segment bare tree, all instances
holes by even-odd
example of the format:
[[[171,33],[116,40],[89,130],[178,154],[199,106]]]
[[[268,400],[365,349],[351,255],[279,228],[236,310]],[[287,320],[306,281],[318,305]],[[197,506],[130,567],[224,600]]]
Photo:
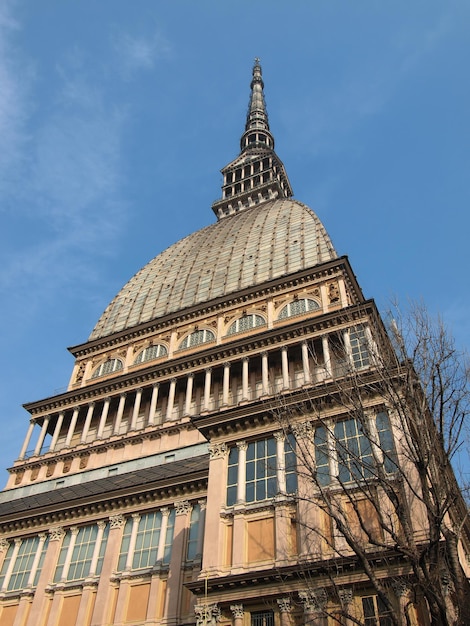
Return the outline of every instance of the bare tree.
[[[440,626],[470,624],[470,589],[461,561],[470,550],[470,527],[467,507],[451,464],[465,440],[470,404],[469,365],[465,355],[457,350],[454,340],[440,319],[432,319],[423,305],[413,305],[404,316],[395,308],[386,329],[374,306],[367,310],[368,328],[358,349],[363,359],[359,366],[347,354],[347,347],[338,344],[334,357],[336,363],[343,364],[342,376],[332,376],[331,381],[304,390],[302,396],[281,396],[272,412],[293,441],[299,475],[298,494],[298,515],[303,546],[306,578],[310,577],[310,564],[321,559],[323,582],[320,591],[318,576],[310,585],[311,600],[317,615],[363,624],[364,620],[356,614],[341,593],[346,571],[361,571],[348,579],[373,589],[381,624],[410,625],[420,613],[422,622]],[[333,603],[324,601],[326,596],[337,599]],[[312,363],[317,364],[317,356],[311,353]]]

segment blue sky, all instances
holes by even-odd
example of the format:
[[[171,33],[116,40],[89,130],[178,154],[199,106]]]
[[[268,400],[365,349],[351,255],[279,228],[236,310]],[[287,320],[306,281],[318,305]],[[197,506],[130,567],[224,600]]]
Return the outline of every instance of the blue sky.
[[[311,206],[323,221],[339,254],[347,254],[367,297],[374,297],[382,310],[395,297],[402,302],[422,298],[432,312],[441,312],[462,347],[470,346],[470,307],[468,242],[470,221],[470,88],[468,78],[470,55],[470,5],[469,1],[400,0],[386,1],[303,0],[174,1],[79,0],[3,0],[0,6],[0,276],[2,375],[0,379],[1,469],[11,465],[19,453],[29,419],[21,403],[49,396],[66,387],[74,361],[65,348],[85,341],[104,308],[123,284],[151,258],[185,235],[214,221],[210,205],[220,194],[220,169],[236,156],[245,119],[253,58],[261,57],[269,117],[278,155],[284,161],[296,198]]]

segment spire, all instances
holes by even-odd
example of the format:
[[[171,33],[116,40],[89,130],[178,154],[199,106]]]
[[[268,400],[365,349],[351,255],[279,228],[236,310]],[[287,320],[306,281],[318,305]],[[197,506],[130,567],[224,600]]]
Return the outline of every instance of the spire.
[[[247,149],[257,144],[261,144],[274,149],[274,139],[270,131],[264,96],[264,83],[262,77],[262,69],[258,58],[256,58],[253,70],[253,75],[251,83],[251,92],[245,128],[245,132],[242,136],[240,144],[242,152]]]
[[[219,219],[246,209],[252,208],[264,202],[278,198],[287,198],[292,196],[292,190],[283,164],[274,151],[274,138],[270,131],[264,96],[264,85],[261,66],[257,57],[252,70],[251,91],[245,129],[240,141],[240,147],[241,151],[238,157],[221,170],[224,177],[222,189],[222,198],[212,205],[213,210]]]

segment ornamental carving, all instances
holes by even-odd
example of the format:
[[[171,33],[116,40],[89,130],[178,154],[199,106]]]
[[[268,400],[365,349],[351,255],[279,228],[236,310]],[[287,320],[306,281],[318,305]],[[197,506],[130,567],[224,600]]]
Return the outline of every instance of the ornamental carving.
[[[328,290],[328,295],[329,303],[332,304],[338,302],[339,302],[340,298],[338,283],[334,282],[335,283],[330,283],[327,288]]]
[[[124,526],[126,522],[125,517],[121,514],[116,514],[109,517],[110,529],[120,528],[124,527]]]
[[[322,611],[325,607],[327,603],[328,599],[327,593],[324,588],[320,588],[313,591],[314,590],[304,591],[299,591],[299,597],[303,605],[305,612],[315,612]]]
[[[230,609],[235,619],[244,617],[244,612],[243,605],[241,604],[235,604],[237,605],[232,605],[231,604]]]
[[[338,593],[341,604],[347,606],[351,604],[352,602],[353,595],[352,590],[351,588],[343,588],[345,589],[340,589]]]
[[[213,443],[215,444],[210,444],[209,447],[210,459],[212,460],[214,459],[225,458],[228,452],[228,449],[225,443]]]
[[[191,504],[187,501],[181,501],[175,503],[175,513],[177,516],[180,515],[184,515],[189,513],[191,509]]]
[[[313,440],[314,434],[314,429],[311,422],[302,422],[292,425],[292,430],[296,438],[303,439],[308,439]]]
[[[0,552],[4,552],[4,551],[8,550],[10,543],[6,538],[0,538]]]
[[[196,626],[208,626],[208,624],[215,626],[216,623],[220,621],[221,615],[221,611],[217,604],[210,605],[196,605],[194,609],[195,614],[196,618]]]
[[[49,529],[49,537],[50,541],[61,541],[65,535],[65,530],[61,527],[53,527]]]
[[[283,597],[285,598],[281,598],[277,599],[277,605],[278,603],[279,610],[281,613],[285,613],[290,612],[292,608],[291,604],[291,600],[290,597]]]
[[[89,455],[84,455],[80,457],[79,468],[82,469],[86,468],[89,460]]]
[[[407,579],[405,578],[397,578],[392,581],[392,587],[395,593],[398,597],[402,597],[406,595],[410,587],[409,588],[409,583]]]

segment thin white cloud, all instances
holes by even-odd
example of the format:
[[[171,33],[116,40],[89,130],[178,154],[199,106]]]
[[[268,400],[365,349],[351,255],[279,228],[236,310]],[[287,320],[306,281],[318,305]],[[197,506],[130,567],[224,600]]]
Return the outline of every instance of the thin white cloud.
[[[114,45],[120,64],[121,72],[125,78],[130,78],[137,72],[143,70],[149,70],[153,69],[157,61],[167,57],[171,53],[171,48],[168,42],[159,32],[155,32],[148,36],[133,36],[128,33],[118,32],[114,38]]]
[[[0,204],[0,210],[4,212],[10,203],[10,198],[5,196],[18,182],[18,169],[24,157],[27,140],[25,129],[25,121],[28,109],[28,93],[32,71],[31,66],[18,58],[18,51],[13,48],[12,39],[19,26],[12,16],[11,2],[5,1],[0,6],[0,141],[2,147],[0,151],[0,193],[3,200]]]

